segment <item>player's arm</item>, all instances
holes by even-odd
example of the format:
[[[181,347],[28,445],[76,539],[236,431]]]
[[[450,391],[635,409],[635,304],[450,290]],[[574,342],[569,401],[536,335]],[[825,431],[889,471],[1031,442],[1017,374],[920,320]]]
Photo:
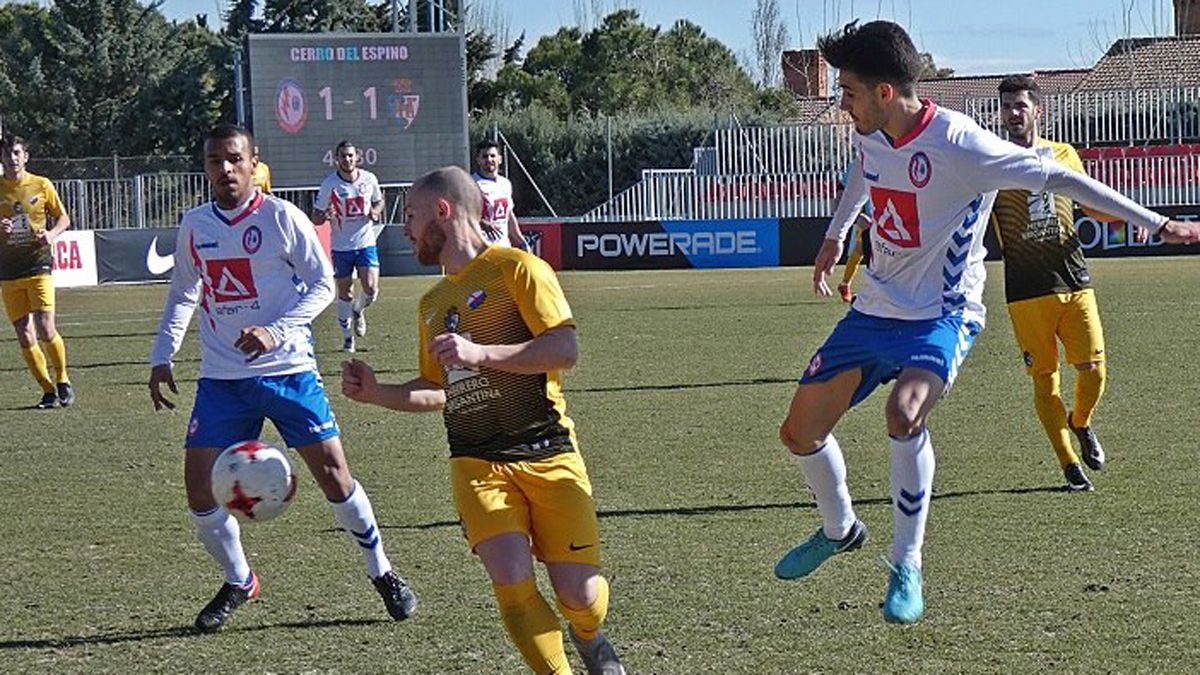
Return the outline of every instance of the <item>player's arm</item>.
[[[151,370],[149,381],[150,395],[156,410],[175,408],[174,402],[167,399],[161,388],[164,383],[173,394],[178,392],[173,376],[173,356],[179,349],[195,309],[201,285],[198,271],[186,254],[190,246],[190,229],[182,225],[177,237],[175,258],[176,262],[155,341],[152,347],[150,358]]]
[[[323,183],[313,201],[312,209],[309,215],[313,224],[319,226],[325,224],[330,218],[330,210],[332,203],[332,190]]]
[[[833,294],[827,283],[827,278],[832,272],[834,266],[842,255],[844,238],[853,226],[867,200],[866,186],[861,171],[849,171],[845,179],[845,189],[828,226],[823,243],[814,262],[813,283],[814,292],[818,295],[827,297]]]
[[[573,367],[578,357],[578,352],[575,327],[570,324],[548,330],[528,341],[519,344],[487,345],[477,344],[456,333],[443,333],[430,341],[429,351],[442,366],[453,368],[487,367],[497,370],[521,374],[538,374],[556,370],[564,370]]]
[[[305,288],[296,302],[280,317],[263,327],[274,343],[258,345],[265,348],[256,351],[263,353],[270,350],[287,339],[288,335],[294,331],[306,328],[334,299],[334,290],[331,265],[314,230],[299,220],[304,214],[290,206],[286,213],[289,220],[285,235],[290,237],[287,259],[297,277],[304,282]],[[239,349],[253,357],[252,348],[257,346],[252,343],[245,346],[238,344]],[[242,336],[249,330],[245,329]]]
[[[353,400],[405,412],[433,412],[441,410],[445,403],[445,394],[439,383],[420,377],[401,384],[386,384],[378,382],[375,372],[369,365],[362,361],[354,359],[342,363],[342,390],[344,395]]]
[[[46,215],[54,219],[54,225],[38,235],[38,239],[45,243],[52,243],[66,230],[70,227],[71,220],[56,191],[52,184],[47,181],[45,210]]]
[[[377,223],[382,222],[383,214],[385,206],[385,202],[383,192],[376,179],[373,183],[373,190],[370,199],[371,206],[369,212],[369,217],[372,222]]]
[[[518,219],[510,208],[508,219],[508,236],[510,244],[515,248],[523,250],[529,250],[528,245],[520,228]]]
[[[1188,244],[1200,242],[1200,222],[1187,222],[1171,220],[1139,205],[1112,188],[1084,174],[1078,173],[1057,162],[1049,161],[1045,188],[1068,197],[1082,205],[1086,205],[1099,212],[1112,215],[1113,219],[1125,221],[1161,238],[1164,242]]]

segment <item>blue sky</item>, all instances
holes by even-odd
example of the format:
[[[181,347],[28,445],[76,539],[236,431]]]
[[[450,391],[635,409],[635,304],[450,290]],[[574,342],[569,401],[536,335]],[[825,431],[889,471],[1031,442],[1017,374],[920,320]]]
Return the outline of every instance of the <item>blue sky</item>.
[[[907,26],[920,50],[932,52],[938,65],[954,68],[958,74],[1000,73],[1025,70],[1090,66],[1117,37],[1170,33],[1173,29],[1172,0],[876,0],[777,0],[792,47],[811,46],[816,36],[855,17],[865,19],[888,18]],[[530,47],[539,36],[552,33],[564,25],[594,25],[596,13],[602,16],[615,8],[628,7],[638,10],[644,22],[668,27],[680,17],[691,20],[748,62],[752,54],[751,19],[756,0],[473,0],[473,4],[496,25],[506,25],[512,38],[526,30]],[[172,19],[204,12],[215,18],[223,0],[166,0],[162,8]]]

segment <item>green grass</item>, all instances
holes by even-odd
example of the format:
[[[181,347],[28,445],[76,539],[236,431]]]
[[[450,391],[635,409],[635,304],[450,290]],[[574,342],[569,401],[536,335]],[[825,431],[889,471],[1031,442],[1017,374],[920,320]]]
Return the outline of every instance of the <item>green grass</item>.
[[[1000,269],[991,267],[991,320],[949,397],[931,420],[939,466],[926,548],[927,619],[911,629],[885,625],[879,615],[891,521],[887,496],[888,454],[879,393],[846,416],[838,432],[849,466],[851,491],[873,537],[859,553],[837,559],[804,582],[779,583],[770,572],[778,557],[819,522],[800,473],[775,438],[797,376],[844,308],[811,296],[808,269],[562,274],[580,328],[581,360],[567,380],[569,405],[596,488],[613,599],[607,629],[633,673],[1192,671],[1200,670],[1200,633],[1192,622],[1200,597],[1197,441],[1196,317],[1200,315],[1200,258],[1093,262],[1110,354],[1109,387],[1096,419],[1111,460],[1092,494],[1065,494],[1056,461],[1034,416],[1030,390],[1002,303]],[[353,404],[337,394],[338,340],[331,316],[318,320],[321,361],[355,474],[370,491],[392,559],[424,602],[413,621],[392,624],[362,573],[359,558],[307,477],[291,510],[278,522],[243,528],[245,546],[265,585],[262,600],[241,610],[224,633],[195,637],[185,629],[219,584],[219,573],[192,534],[182,488],[182,440],[194,389],[196,343],[191,334],[179,359],[181,413],[154,413],[146,391],[146,361],[165,287],[148,286],[59,291],[60,325],[70,352],[78,406],[51,412],[24,410],[39,397],[9,335],[0,343],[0,586],[0,672],[290,672],[521,673],[524,667],[502,631],[484,573],[461,539],[448,493],[445,443],[439,415],[408,416]],[[429,278],[386,279],[361,356],[397,381],[415,371],[415,302]]]

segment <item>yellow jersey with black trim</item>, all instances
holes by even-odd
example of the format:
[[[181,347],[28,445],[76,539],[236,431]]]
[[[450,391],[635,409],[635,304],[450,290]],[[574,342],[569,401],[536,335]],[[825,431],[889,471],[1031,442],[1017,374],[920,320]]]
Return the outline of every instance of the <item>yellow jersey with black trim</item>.
[[[530,461],[577,450],[573,422],[567,415],[560,373],[518,374],[487,368],[453,368],[441,366],[427,348],[432,338],[451,331],[481,345],[524,343],[551,329],[575,325],[571,311],[552,268],[537,256],[512,248],[489,247],[457,274],[447,275],[423,296],[419,304],[420,376],[443,386],[446,398],[443,414],[451,457],[474,457],[490,461]]]
[[[260,160],[257,164],[252,174],[253,185],[261,190],[265,194],[270,194],[272,190],[271,181],[271,174],[270,169],[266,162]]]
[[[25,172],[19,180],[10,180],[0,175],[0,217],[12,220],[11,233],[6,237],[0,234],[0,280],[15,280],[50,273],[52,269],[52,250],[49,244],[39,242],[36,235],[47,230],[48,217],[56,219],[66,211],[51,181],[43,177]]]
[[[1007,303],[1057,293],[1075,292],[1091,287],[1091,278],[1074,223],[1074,207],[1071,199],[1048,191],[1035,193],[1025,190],[998,190],[992,215],[1003,252]],[[1080,173],[1085,172],[1079,156],[1071,145],[1037,138],[1033,147],[1037,151]]]

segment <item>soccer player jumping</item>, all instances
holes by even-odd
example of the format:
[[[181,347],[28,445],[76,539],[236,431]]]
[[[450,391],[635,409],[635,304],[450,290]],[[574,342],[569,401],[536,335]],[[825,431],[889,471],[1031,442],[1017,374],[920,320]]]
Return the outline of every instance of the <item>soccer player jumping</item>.
[[[852,307],[813,356],[800,381],[780,432],[781,440],[795,456],[816,499],[823,526],[779,560],[774,573],[785,580],[807,576],[831,556],[859,548],[867,538],[866,526],[855,515],[846,483],[846,464],[832,431],[845,412],[887,381],[896,381],[886,403],[886,423],[891,450],[890,488],[894,526],[889,582],[882,609],[885,621],[913,624],[924,615],[921,551],[930,504],[935,461],[927,419],[937,402],[947,393],[983,324],[984,235],[997,188],[1018,188],[1033,192],[1052,191],[1146,229],[1169,242],[1200,242],[1200,224],[1170,221],[1131,202],[1113,190],[1030,149],[1021,148],[983,130],[968,117],[916,98],[915,85],[922,68],[921,58],[906,32],[893,22],[877,21],[858,26],[856,21],[817,42],[822,54],[838,71],[842,108],[854,119],[857,162],[815,262],[813,288],[819,296],[833,295],[826,281],[842,251],[842,242],[863,204],[871,201],[873,261]]]

